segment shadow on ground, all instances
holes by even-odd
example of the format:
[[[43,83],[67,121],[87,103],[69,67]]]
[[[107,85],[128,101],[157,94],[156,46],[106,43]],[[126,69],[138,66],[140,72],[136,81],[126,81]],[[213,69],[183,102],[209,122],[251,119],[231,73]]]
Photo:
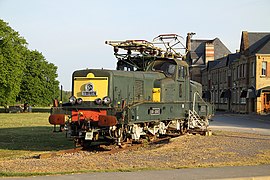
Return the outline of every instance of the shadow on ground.
[[[66,138],[65,132],[60,132],[54,133],[52,127],[40,126],[35,126],[33,127],[24,127],[8,128],[4,128],[0,129],[0,150],[16,150],[39,151],[48,151],[61,150],[71,148],[75,147],[72,141]]]

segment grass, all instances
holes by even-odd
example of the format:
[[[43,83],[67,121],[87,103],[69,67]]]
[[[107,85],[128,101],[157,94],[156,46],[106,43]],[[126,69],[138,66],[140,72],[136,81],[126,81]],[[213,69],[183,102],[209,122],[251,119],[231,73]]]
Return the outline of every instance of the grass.
[[[73,142],[69,141],[65,138],[65,133],[53,133],[53,126],[49,124],[48,120],[49,114],[47,113],[28,113],[6,114],[2,114],[1,112],[0,117],[0,153],[0,160],[7,159],[12,159],[20,157],[27,157],[45,152],[73,148]]]

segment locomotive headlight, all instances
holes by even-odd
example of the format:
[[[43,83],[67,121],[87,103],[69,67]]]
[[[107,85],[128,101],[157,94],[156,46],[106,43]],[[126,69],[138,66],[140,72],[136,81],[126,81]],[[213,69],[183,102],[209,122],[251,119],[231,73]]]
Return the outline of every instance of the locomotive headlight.
[[[97,105],[101,105],[102,103],[102,99],[101,98],[97,98],[96,100],[95,98],[95,102]]]
[[[78,98],[77,101],[78,104],[82,104],[83,100],[82,98]]]
[[[107,105],[111,103],[111,98],[107,96],[103,98],[103,103]]]
[[[76,101],[76,97],[75,96],[71,96],[69,99],[69,102],[73,105],[74,105]]]

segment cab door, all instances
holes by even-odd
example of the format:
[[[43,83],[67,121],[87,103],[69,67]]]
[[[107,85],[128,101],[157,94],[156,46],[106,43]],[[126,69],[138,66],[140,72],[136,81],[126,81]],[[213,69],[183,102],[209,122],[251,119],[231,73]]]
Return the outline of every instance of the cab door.
[[[188,89],[186,88],[189,88],[186,83],[187,83],[187,79],[186,81],[187,75],[187,71],[186,67],[179,65],[178,68],[178,72],[176,78],[177,80],[176,87],[177,85],[176,90],[177,88],[176,94],[177,92],[176,96],[178,101],[186,101]]]

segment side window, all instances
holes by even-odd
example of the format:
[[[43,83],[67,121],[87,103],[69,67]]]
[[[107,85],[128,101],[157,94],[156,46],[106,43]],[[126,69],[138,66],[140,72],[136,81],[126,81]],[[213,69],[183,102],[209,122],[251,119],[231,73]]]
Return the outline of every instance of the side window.
[[[254,77],[255,75],[255,63],[253,61],[251,64],[251,76]]]
[[[267,68],[267,62],[263,61],[262,64],[262,70],[261,74],[262,76],[266,76]]]
[[[178,73],[178,79],[183,78],[184,78],[186,74],[185,69],[183,66],[179,66]]]

